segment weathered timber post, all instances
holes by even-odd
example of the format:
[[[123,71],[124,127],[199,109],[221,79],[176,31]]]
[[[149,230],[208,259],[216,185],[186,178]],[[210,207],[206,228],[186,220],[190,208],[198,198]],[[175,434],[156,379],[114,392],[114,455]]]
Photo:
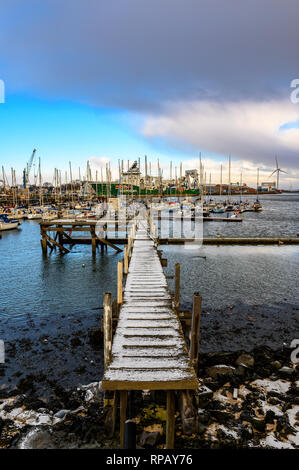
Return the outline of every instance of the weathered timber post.
[[[107,367],[111,359],[112,341],[112,303],[111,292],[104,292],[104,302],[103,319],[104,341],[104,364],[105,370]]]
[[[42,238],[41,243],[42,247],[42,251],[44,255],[47,255],[47,245],[46,232],[42,226],[41,227],[41,232]]]
[[[199,350],[200,328],[201,313],[202,303],[202,299],[199,293],[195,293],[193,299],[192,321],[191,326],[191,335],[190,354],[190,358],[193,365],[196,373],[198,372],[198,360]]]
[[[63,238],[62,227],[61,225],[57,225],[58,231],[58,240],[60,245],[63,246]],[[62,252],[62,250],[63,249],[59,248],[60,252]]]
[[[119,261],[117,267],[117,303],[119,308],[122,303],[123,301],[123,262],[121,261]]]
[[[131,256],[130,249],[130,235],[128,235],[128,254],[129,260]]]
[[[92,245],[92,254],[95,255],[96,253],[96,245],[97,247],[96,240],[95,227],[94,225],[90,225],[90,229]]]
[[[128,273],[128,247],[129,246],[125,245],[124,250],[124,274],[127,275]]]
[[[102,323],[104,334],[104,369],[106,370],[111,360],[112,342],[112,299],[111,292],[105,292],[104,295],[103,308],[104,306]],[[105,421],[104,426],[106,434],[110,437],[112,437],[115,431],[116,408],[117,406],[117,396],[115,391],[113,395],[113,399],[111,399],[111,392],[106,391],[104,395],[104,407],[106,411]]]
[[[174,303],[174,307],[175,313],[179,314],[180,296],[180,265],[181,264],[177,263],[175,265],[175,286]]]
[[[167,391],[167,410],[166,431],[166,449],[173,449],[174,447],[175,435],[175,399],[174,392],[172,391]]]
[[[112,392],[106,391],[105,390],[104,399],[105,418],[104,425],[105,433],[109,438],[113,437],[115,430],[117,410],[117,406],[118,396],[117,391]]]
[[[194,392],[189,390],[183,390],[185,391],[180,391],[179,396],[179,406],[182,424],[183,432],[184,434],[189,435],[196,433],[198,429],[198,409],[194,406],[193,401]]]
[[[129,392],[121,390],[123,391],[120,391],[120,448],[124,448],[125,425],[127,410],[127,405],[128,393]]]

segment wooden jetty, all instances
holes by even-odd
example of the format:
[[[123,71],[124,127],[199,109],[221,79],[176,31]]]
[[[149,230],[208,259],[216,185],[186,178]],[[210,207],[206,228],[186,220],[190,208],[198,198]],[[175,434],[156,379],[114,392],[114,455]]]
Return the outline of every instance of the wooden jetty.
[[[282,245],[299,244],[299,237],[277,237],[273,238],[267,237],[256,237],[242,238],[220,237],[222,236],[215,238],[202,238],[197,239],[191,238],[190,239],[184,238],[158,238],[159,245],[163,245],[167,244],[172,245],[177,245],[191,242],[206,245]]]
[[[102,389],[112,391],[117,391],[120,395],[120,433],[121,447],[124,447],[124,433],[128,396],[128,392],[134,390],[166,390],[167,397],[166,448],[174,448],[175,424],[175,402],[174,391],[198,390],[198,383],[193,360],[197,356],[198,348],[194,348],[194,357],[188,355],[177,307],[177,294],[173,302],[155,243],[148,233],[146,222],[139,222],[135,236],[128,249],[132,254],[127,272],[124,294],[122,296],[122,286],[118,285],[118,302],[120,306],[118,322],[111,350],[112,336],[112,320],[111,293],[106,293],[104,297],[105,372],[102,381]],[[193,339],[193,344],[198,343],[199,327],[198,332]],[[119,277],[122,272],[122,266],[120,266]],[[116,407],[116,397],[112,406]],[[124,265],[127,265],[125,253]]]
[[[71,248],[77,244],[92,245],[92,253],[96,255],[96,249],[99,245],[102,250],[109,247],[118,252],[123,250],[119,247],[128,243],[129,232],[133,224],[133,219],[123,222],[118,219],[102,219],[98,220],[92,219],[81,220],[69,219],[54,219],[51,221],[44,221],[40,223],[42,253],[47,254],[49,248],[51,253],[54,249],[58,248],[61,254],[69,253]],[[158,236],[155,224],[151,221],[152,227],[155,231],[155,238],[158,245],[178,245],[191,242],[206,245],[282,245],[299,244],[299,237],[250,237],[242,238],[224,237],[196,239],[192,238],[164,238]],[[80,233],[86,233],[86,236],[76,235]]]
[[[244,218],[240,217],[232,217],[234,218],[228,217],[216,217],[206,216],[208,217],[200,216],[176,216],[172,217],[162,216],[155,216],[154,218],[157,220],[165,220],[180,221],[189,220],[193,221],[214,222],[242,222]]]
[[[101,247],[108,246],[119,252],[123,251],[107,237],[108,232],[117,233],[120,231],[125,234],[118,242],[118,237],[114,237],[118,244],[123,244],[127,239],[129,230],[132,223],[128,218],[124,223],[116,218],[111,220],[105,219],[96,220],[94,219],[85,220],[79,219],[54,219],[50,221],[44,221],[40,223],[40,230],[42,238],[41,243],[43,253],[47,254],[48,247],[51,251],[57,247],[63,255],[71,251],[65,247],[65,245],[86,244],[91,244],[93,254],[96,254],[96,248],[99,244]],[[78,232],[86,232],[90,235],[86,237],[79,237],[73,236],[73,233],[78,234]],[[53,232],[53,236],[49,235]]]

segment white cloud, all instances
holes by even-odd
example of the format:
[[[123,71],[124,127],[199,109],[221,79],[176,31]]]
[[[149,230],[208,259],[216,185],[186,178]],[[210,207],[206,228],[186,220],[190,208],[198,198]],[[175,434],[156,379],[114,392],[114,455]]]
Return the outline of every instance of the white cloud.
[[[174,147],[193,149],[197,154],[199,149],[209,154],[227,155],[231,154],[232,158],[245,161],[247,165],[273,166],[274,156],[278,154],[281,166],[288,171],[298,168],[299,144],[299,129],[288,129],[280,130],[280,127],[286,123],[295,122],[299,119],[299,107],[286,100],[274,100],[266,102],[245,101],[237,102],[217,102],[203,101],[170,103],[166,104],[163,114],[157,115],[147,115],[142,131],[143,135],[149,139],[162,138]]]
[[[105,156],[99,157],[92,156],[90,159],[90,162],[91,166],[95,167],[96,169],[101,168],[105,169],[107,164],[111,163],[110,162],[110,158]]]

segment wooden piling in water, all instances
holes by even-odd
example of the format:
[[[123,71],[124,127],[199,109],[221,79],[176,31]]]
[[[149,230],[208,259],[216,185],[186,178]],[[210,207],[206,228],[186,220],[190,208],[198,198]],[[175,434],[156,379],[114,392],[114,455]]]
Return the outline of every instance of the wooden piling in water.
[[[124,250],[124,274],[127,275],[128,273],[128,266],[129,262],[128,257],[128,247],[129,246],[125,245]]]
[[[179,314],[180,296],[180,265],[181,264],[177,263],[175,265],[175,284],[174,303],[174,309],[175,313]]]
[[[94,225],[90,225],[90,229],[92,244],[92,254],[95,255],[96,253],[96,249],[97,243],[96,238],[95,227]]]
[[[202,299],[199,293],[195,293],[193,299],[192,321],[191,326],[191,331],[190,354],[190,358],[196,373],[198,372],[198,357],[199,351],[200,329],[201,311],[202,303]]]
[[[42,227],[41,230],[42,239],[41,241],[42,251],[44,255],[47,255],[47,243],[46,232]]]
[[[117,265],[117,301],[118,307],[120,307],[123,301],[123,262],[121,261],[119,261]]]
[[[112,301],[111,292],[104,292],[104,302],[103,319],[104,341],[104,364],[105,370],[109,364],[111,359],[112,341]]]

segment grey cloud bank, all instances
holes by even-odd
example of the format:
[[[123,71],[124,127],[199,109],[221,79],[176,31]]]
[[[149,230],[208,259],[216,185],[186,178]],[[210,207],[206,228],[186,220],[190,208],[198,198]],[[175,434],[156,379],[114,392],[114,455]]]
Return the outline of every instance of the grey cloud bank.
[[[78,100],[92,105],[120,108],[145,116],[144,136],[159,135],[173,145],[176,139],[190,147],[208,143],[206,150],[225,153],[237,150],[238,155],[249,141],[244,139],[248,125],[245,119],[238,133],[229,124],[230,114],[226,118],[221,114],[227,132],[218,134],[218,145],[211,145],[213,128],[211,109],[215,103],[223,103],[223,109],[230,110],[239,102],[242,110],[246,102],[256,103],[258,111],[259,102],[267,103],[275,101],[281,105],[282,115],[288,119],[285,109],[290,100],[290,82],[299,76],[298,46],[299,40],[299,1],[255,0],[249,1],[227,0],[104,0],[43,0],[2,0],[1,5],[0,28],[0,49],[3,78],[12,90],[31,92],[44,97]],[[282,137],[277,140],[273,126],[270,134],[266,121],[258,120],[258,124],[266,126],[266,131],[250,124],[250,140],[255,142],[245,156],[253,160],[256,153],[263,153],[267,161],[276,150],[285,153],[289,166],[297,163],[296,135],[291,137],[291,145]],[[168,123],[162,134],[152,120],[169,118],[169,102],[178,106],[182,103],[191,103],[190,109],[196,110],[196,116],[189,114],[189,118],[201,126],[198,138],[194,138],[196,128],[190,133],[190,126],[182,116],[182,106],[179,112],[181,129]],[[202,119],[198,120],[200,102],[209,103],[209,125]],[[286,121],[276,120],[280,126]],[[217,122],[215,130],[221,125]]]
[[[9,77],[10,86],[32,88],[38,88],[41,92],[83,100],[100,105],[134,108],[156,106],[162,101],[172,99],[194,99],[213,97],[219,99],[264,98],[279,93],[287,94],[290,81],[298,75],[298,31],[299,1],[288,0],[284,2],[273,0],[258,1],[216,0],[203,1],[195,0],[112,0],[108,2],[99,0],[46,0],[42,2],[35,0],[5,0],[1,2],[0,33],[0,47],[4,73]]]

